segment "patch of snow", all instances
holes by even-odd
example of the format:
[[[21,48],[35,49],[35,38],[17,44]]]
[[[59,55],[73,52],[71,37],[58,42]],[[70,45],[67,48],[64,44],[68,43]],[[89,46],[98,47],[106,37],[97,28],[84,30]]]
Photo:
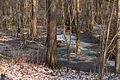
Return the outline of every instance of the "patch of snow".
[[[63,34],[59,35],[57,35],[57,40],[61,40],[65,41],[65,38]],[[66,35],[66,38],[69,42],[70,40],[70,35]],[[76,37],[72,35],[71,36],[71,40],[76,40]]]
[[[81,49],[85,50],[83,49],[86,49],[83,47],[86,47],[94,45],[93,43],[89,43],[83,42],[81,40],[80,44],[81,42]],[[71,36],[71,46],[72,48],[76,48],[76,37],[75,36]],[[65,41],[64,35],[63,34],[61,35],[57,35],[57,40]],[[70,35],[66,35],[68,42],[70,41]]]
[[[59,58],[60,61],[67,61],[67,59],[65,58]]]
[[[107,62],[107,66],[115,66],[115,61],[111,60],[108,60]]]
[[[76,53],[70,53],[70,57],[76,57]]]
[[[98,25],[93,26],[93,30],[94,32],[99,31],[104,27],[104,25],[100,25],[96,24]]]
[[[0,41],[6,41],[13,40],[13,39],[9,37],[11,36],[8,36],[1,34],[0,39]]]
[[[94,45],[92,44],[94,43],[90,43],[82,42],[81,40],[81,47],[86,47]]]
[[[85,51],[89,49],[82,47],[81,46],[81,50]]]

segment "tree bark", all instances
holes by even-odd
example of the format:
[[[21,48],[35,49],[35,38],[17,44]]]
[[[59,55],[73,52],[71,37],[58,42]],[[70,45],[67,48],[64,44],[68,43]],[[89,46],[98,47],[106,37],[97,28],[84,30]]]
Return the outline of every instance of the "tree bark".
[[[37,36],[37,2],[39,1],[35,0],[32,0],[32,36],[33,38]]]
[[[116,66],[115,64],[116,68],[115,66],[116,72],[116,73],[120,73],[120,0],[118,0],[118,12],[117,10],[118,21],[117,26],[118,24],[118,28],[117,33],[118,31],[117,36],[117,51],[116,62]]]
[[[80,42],[80,0],[77,0],[76,3],[77,7],[76,11],[77,9],[77,34],[76,47],[77,47],[76,51],[77,57],[80,57],[81,55]]]
[[[57,67],[58,62],[57,57],[57,48],[56,41],[57,43],[56,39],[57,41],[56,37],[57,39],[56,35],[57,31],[56,24],[56,4],[58,0],[47,0],[47,4],[48,14],[47,13],[48,18],[48,22],[47,31],[48,29],[47,34],[47,59],[46,57],[47,63],[46,61],[47,65],[46,63],[47,67],[48,67],[53,69]]]

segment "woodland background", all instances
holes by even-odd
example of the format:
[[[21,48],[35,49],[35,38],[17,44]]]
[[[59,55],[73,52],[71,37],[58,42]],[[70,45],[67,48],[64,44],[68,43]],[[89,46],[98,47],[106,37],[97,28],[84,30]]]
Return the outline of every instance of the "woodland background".
[[[114,76],[117,75],[118,80],[120,79],[119,75],[120,71],[120,34],[119,30],[120,28],[119,20],[120,16],[119,9],[120,11],[120,0],[0,0],[0,52],[1,66],[4,66],[1,64],[10,64],[10,66],[15,66],[13,65],[24,63],[27,65],[29,64],[34,65],[41,65],[45,68],[55,70],[59,70],[63,67],[66,67],[69,73],[68,69],[73,69],[77,71],[91,72],[97,74],[96,77],[94,76],[95,79],[102,80],[106,73],[114,73]],[[5,68],[0,70],[3,70],[1,78],[2,80],[2,76],[9,76],[4,72]],[[36,80],[44,80],[45,78],[40,77]],[[110,78],[114,80],[116,78],[109,76],[108,79],[109,80]],[[55,76],[54,79],[58,79]],[[82,80],[80,77],[78,80]],[[37,79],[32,79],[35,80]]]

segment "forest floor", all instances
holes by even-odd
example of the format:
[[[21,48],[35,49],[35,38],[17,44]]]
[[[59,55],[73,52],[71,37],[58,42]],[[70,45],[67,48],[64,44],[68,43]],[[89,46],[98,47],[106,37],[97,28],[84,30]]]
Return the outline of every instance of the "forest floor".
[[[6,79],[9,80],[52,80],[96,80],[97,78],[98,67],[99,61],[98,57],[100,52],[99,47],[99,41],[97,38],[90,34],[88,34],[81,32],[81,42],[82,58],[78,59],[75,54],[76,44],[75,42],[76,38],[74,34],[71,37],[71,51],[70,55],[71,59],[70,63],[67,62],[67,59],[66,54],[67,50],[65,42],[64,35],[60,33],[59,31],[57,36],[58,46],[58,52],[59,60],[61,65],[61,69],[57,70],[52,70],[45,67],[44,66],[44,62],[43,65],[36,65],[36,63],[41,63],[45,60],[44,59],[46,52],[46,32],[45,34],[46,29],[43,27],[39,27],[40,31],[40,36],[38,36],[38,38],[33,41],[30,39],[27,40],[27,45],[23,45],[23,43],[19,38],[11,37],[9,31],[6,31],[1,29],[0,32],[0,60],[0,74],[4,74],[0,77],[0,80],[2,80],[2,76],[5,76],[10,79]],[[113,67],[114,67],[114,63],[112,61],[107,64],[107,68],[106,69],[107,73],[104,75],[103,80],[110,80],[108,79],[116,80],[120,80],[120,75],[118,75],[110,72],[114,72]],[[67,35],[67,40],[70,41],[70,35]],[[60,32],[59,28],[58,29]]]

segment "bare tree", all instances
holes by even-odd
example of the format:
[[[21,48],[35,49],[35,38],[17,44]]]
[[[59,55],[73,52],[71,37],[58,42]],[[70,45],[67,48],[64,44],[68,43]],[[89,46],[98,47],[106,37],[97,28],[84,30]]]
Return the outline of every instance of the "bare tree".
[[[48,21],[47,31],[48,29],[47,34],[47,56],[46,61],[47,59],[46,63],[48,64],[45,64],[49,67],[54,69],[54,67],[55,69],[58,63],[57,56],[57,48],[56,41],[57,43],[56,39],[57,41],[56,36],[56,32],[57,34],[56,30],[57,32],[56,23],[56,16],[57,18],[56,13],[57,7],[56,9],[57,1],[59,0],[47,0],[47,4],[48,14],[47,13]]]
[[[81,55],[80,42],[80,0],[77,0],[76,3],[77,8],[76,6],[77,18],[77,28],[76,31],[77,29],[76,35],[77,33],[76,37],[77,35],[76,46],[77,46],[76,53],[79,58]]]
[[[33,38],[37,36],[37,17],[36,19],[37,15],[37,10],[38,4],[37,6],[38,2],[37,0],[32,0],[32,36]]]
[[[116,65],[115,69],[116,67],[116,72],[119,73],[120,73],[120,0],[118,0],[117,4],[118,8],[117,12],[118,16],[118,26],[117,30],[118,28],[117,33],[118,31],[117,36],[117,52],[116,61]]]

